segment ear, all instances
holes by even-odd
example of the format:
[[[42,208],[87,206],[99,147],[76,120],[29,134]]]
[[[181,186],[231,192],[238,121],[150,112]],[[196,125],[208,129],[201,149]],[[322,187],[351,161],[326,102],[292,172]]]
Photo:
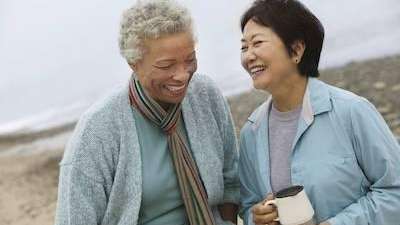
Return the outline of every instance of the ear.
[[[134,71],[136,72],[137,70],[137,63],[130,63],[128,62],[129,67]]]
[[[292,50],[291,58],[293,62],[297,64],[300,63],[304,53],[306,47],[304,41],[302,40],[295,40],[291,46]]]

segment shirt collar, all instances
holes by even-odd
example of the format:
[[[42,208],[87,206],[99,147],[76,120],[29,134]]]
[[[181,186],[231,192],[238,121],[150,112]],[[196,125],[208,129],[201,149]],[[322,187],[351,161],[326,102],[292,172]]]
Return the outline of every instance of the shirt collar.
[[[307,86],[306,90],[304,94],[302,107],[301,116],[308,125],[314,121],[314,116],[331,110],[332,108],[329,91],[327,85],[321,81],[315,78],[308,78]],[[272,104],[272,97],[271,96],[247,119],[254,124],[254,126],[259,127],[264,117],[268,117],[269,110]]]

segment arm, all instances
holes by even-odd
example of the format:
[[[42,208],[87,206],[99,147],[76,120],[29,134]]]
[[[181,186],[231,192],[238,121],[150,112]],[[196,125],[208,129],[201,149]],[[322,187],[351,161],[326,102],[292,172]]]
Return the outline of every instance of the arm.
[[[220,205],[218,208],[222,218],[226,220],[232,221],[235,225],[237,223],[237,219],[239,196],[239,190],[238,167],[238,157],[237,140],[235,134],[234,125],[228,104],[224,98],[223,105],[224,113],[224,117],[222,123],[222,132],[224,151],[224,165],[223,169],[224,185],[224,194],[223,198],[224,204]]]
[[[248,155],[248,151],[246,148],[246,141],[244,128],[241,133],[240,142],[240,150],[239,167],[240,189],[240,195],[241,205],[239,214],[242,218],[244,222],[244,225],[253,225],[253,219],[252,215],[251,208],[260,201],[259,197],[256,193],[256,189],[254,185],[254,172],[253,163],[249,160]]]
[[[350,205],[334,217],[329,219],[327,222],[332,225],[360,225],[373,224],[398,225],[398,215],[400,211],[400,168],[399,164],[400,160],[400,148],[387,125],[383,119],[372,104],[364,99],[353,104],[351,112],[351,120],[353,145],[357,158],[359,164],[363,171],[366,178],[366,182],[370,184],[369,191],[356,202]]]
[[[241,199],[241,206],[240,215],[244,221],[244,225],[251,225],[266,224],[277,225],[279,222],[274,221],[278,216],[276,208],[269,205],[264,205],[265,201],[274,199],[273,194],[268,194],[265,199],[259,198],[259,195],[256,194],[256,187],[253,185],[257,182],[254,179],[254,173],[253,171],[254,167],[248,157],[248,152],[246,148],[246,140],[242,131],[241,138],[239,166],[239,175],[241,187],[240,189]]]
[[[102,185],[88,177],[72,165],[62,165],[60,169],[60,176],[58,190],[58,197],[55,221],[55,225],[92,225],[101,224],[103,213],[105,211],[106,203],[106,196]]]
[[[105,190],[104,182],[101,181],[95,161],[93,158],[95,152],[101,151],[102,147],[101,143],[96,137],[89,137],[84,134],[76,134],[71,139],[65,151],[63,160],[60,165],[60,173],[58,191],[58,197],[55,221],[55,225],[92,225],[101,224],[106,207],[107,201]]]

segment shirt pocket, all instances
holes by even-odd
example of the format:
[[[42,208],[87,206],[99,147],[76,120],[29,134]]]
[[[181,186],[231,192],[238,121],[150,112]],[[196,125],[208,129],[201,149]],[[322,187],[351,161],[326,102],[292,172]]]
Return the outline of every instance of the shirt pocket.
[[[362,179],[355,170],[357,164],[355,161],[353,156],[349,155],[334,154],[324,151],[314,157],[296,169],[300,170],[301,178],[301,184],[305,186],[308,195],[313,206],[316,211],[316,215],[319,220],[329,218],[335,215],[354,202],[360,197],[361,193],[360,184],[361,186]]]
[[[338,205],[348,205],[355,201],[361,194],[361,190],[360,188],[363,178],[354,155],[346,154],[337,154],[337,152],[333,153],[329,151],[325,151],[315,157],[307,163],[306,163],[302,172],[303,178],[313,189],[317,193],[325,195],[327,194],[333,197],[325,196],[329,199]]]
[[[334,164],[343,165],[357,163],[353,155],[349,154],[341,154],[329,152],[327,152],[327,157],[329,164]]]
[[[351,191],[356,194],[359,195],[361,191],[360,188],[363,178],[363,174],[361,168],[360,168],[355,155],[352,150],[348,149],[346,150],[338,148],[332,149],[327,150],[326,155],[327,155],[324,163],[331,172],[329,173],[338,184],[342,185],[344,189],[348,189],[348,191]]]

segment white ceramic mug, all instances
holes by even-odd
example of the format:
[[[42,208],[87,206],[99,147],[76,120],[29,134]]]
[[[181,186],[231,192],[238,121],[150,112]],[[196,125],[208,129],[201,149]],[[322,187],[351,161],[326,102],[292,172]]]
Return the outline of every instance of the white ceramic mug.
[[[275,220],[278,221],[283,225],[298,225],[312,222],[314,214],[314,211],[310,202],[306,194],[303,186],[297,185],[280,190],[275,194],[275,199],[266,201],[264,204],[275,205],[277,209],[278,213],[278,218]]]

